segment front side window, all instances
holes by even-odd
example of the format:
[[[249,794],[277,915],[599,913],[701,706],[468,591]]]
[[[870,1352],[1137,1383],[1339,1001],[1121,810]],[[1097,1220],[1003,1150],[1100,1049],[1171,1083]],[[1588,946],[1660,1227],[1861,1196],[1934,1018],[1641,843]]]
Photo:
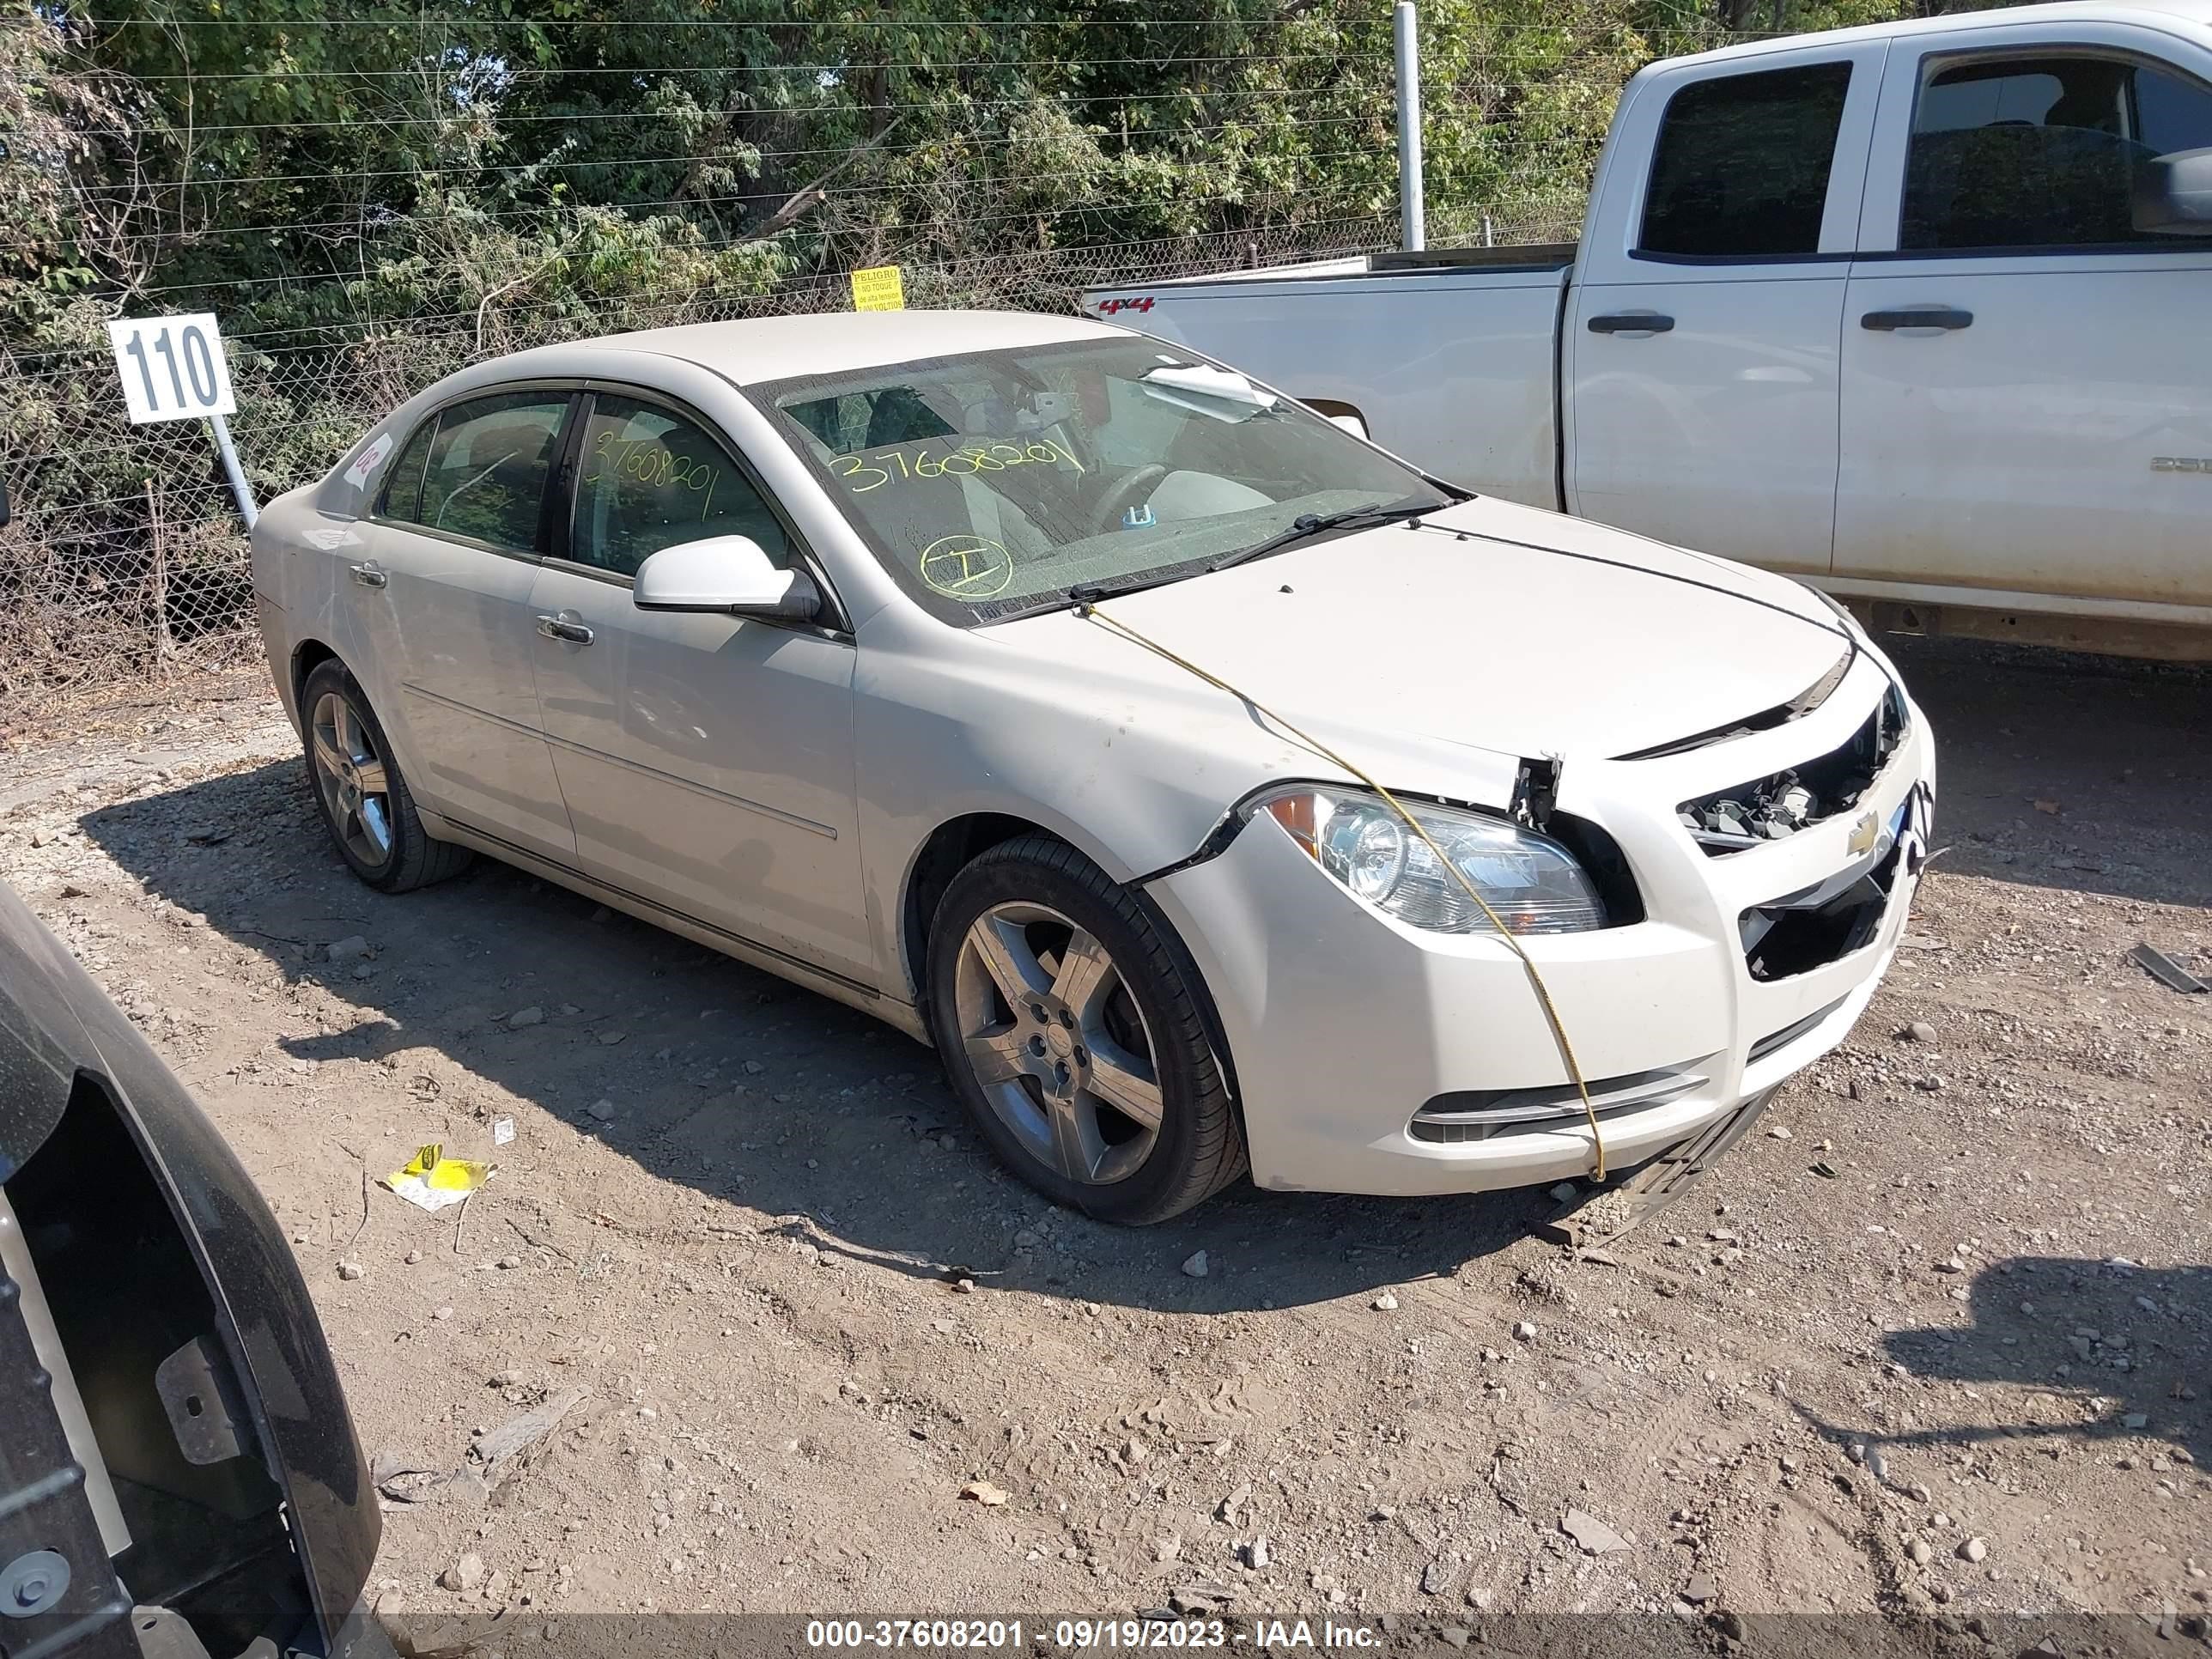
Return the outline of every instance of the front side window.
[[[647,555],[671,545],[717,536],[745,535],[759,544],[779,567],[786,562],[788,550],[781,526],[750,480],[696,423],[657,406],[620,396],[595,396],[582,435],[568,551],[570,560],[619,574],[633,576]]]
[[[1816,254],[1851,67],[1846,61],[1695,81],[1675,93],[1667,105],[1659,131],[1638,246],[1643,253],[1692,258],[1778,258]]]
[[[2116,57],[2017,55],[1977,60],[1933,60],[1923,71],[1907,163],[1899,246],[1906,250],[2024,249],[2169,241],[2133,226],[2130,206],[2134,174],[2144,161],[2174,151],[2212,145],[2212,89],[2174,74]]]
[[[1285,534],[1328,534],[1322,520],[1338,514],[1435,509],[1449,498],[1417,473],[1304,409],[1235,375],[1141,339],[1108,339],[1018,349],[774,385],[756,389],[881,562],[926,607],[953,622],[973,623],[1069,600],[1071,588],[1188,576]]]
[[[412,512],[397,472],[386,507],[389,516],[511,553],[536,552],[546,483],[570,398],[566,392],[538,391],[497,394],[453,406],[439,416]]]

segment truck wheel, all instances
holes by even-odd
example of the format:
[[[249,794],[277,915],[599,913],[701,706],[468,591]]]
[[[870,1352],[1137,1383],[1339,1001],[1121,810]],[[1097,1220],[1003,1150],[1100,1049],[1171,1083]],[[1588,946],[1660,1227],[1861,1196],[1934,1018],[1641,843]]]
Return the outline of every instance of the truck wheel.
[[[410,891],[459,872],[472,860],[471,849],[428,836],[382,728],[361,687],[342,663],[331,658],[316,665],[305,678],[301,696],[307,778],[324,821],[342,855],[358,878],[373,888],[389,893]]]
[[[1241,1125],[1206,1031],[1193,970],[1127,891],[1066,843],[1037,835],[989,848],[954,878],[936,911],[927,951],[930,1026],[950,1077],[983,1136],[1015,1173],[1054,1200],[1110,1222],[1136,1225],[1162,1221],[1192,1207],[1243,1173],[1246,1160]]]

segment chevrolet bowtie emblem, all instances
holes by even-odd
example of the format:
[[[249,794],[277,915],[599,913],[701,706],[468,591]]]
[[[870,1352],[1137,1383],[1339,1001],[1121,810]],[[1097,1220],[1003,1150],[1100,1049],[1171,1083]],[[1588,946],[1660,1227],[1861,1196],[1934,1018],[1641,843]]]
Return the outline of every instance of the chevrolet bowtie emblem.
[[[1876,814],[1869,811],[1852,826],[1847,843],[1848,850],[1853,856],[1872,851],[1876,843],[1879,833],[1879,820]]]

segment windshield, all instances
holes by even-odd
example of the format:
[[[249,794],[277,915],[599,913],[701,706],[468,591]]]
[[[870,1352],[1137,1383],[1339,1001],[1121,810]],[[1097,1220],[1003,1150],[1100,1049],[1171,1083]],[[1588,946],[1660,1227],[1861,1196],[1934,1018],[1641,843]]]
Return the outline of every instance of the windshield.
[[[1448,498],[1417,472],[1242,377],[1147,339],[1104,339],[1029,348],[777,384],[759,390],[878,556],[933,613],[961,623],[987,622],[1068,600],[1069,590],[1174,580],[1336,514],[1372,508],[1431,510]]]

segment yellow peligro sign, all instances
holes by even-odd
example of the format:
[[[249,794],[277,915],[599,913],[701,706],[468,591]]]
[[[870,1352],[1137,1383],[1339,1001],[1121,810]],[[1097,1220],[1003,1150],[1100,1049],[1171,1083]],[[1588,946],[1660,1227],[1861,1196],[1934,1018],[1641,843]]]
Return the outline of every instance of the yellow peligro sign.
[[[895,265],[854,270],[850,275],[854,307],[856,311],[898,310],[905,309],[901,268]]]

